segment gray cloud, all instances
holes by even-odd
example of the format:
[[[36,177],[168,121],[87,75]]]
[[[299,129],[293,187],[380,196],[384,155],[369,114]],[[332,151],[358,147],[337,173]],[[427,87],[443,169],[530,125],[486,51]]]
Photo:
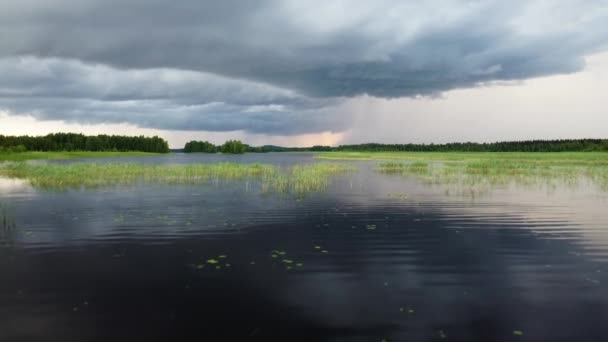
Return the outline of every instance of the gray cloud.
[[[391,98],[438,94],[449,89],[472,87],[482,82],[520,80],[540,76],[574,72],[583,69],[583,56],[606,49],[608,40],[608,4],[604,1],[509,1],[435,0],[412,3],[394,0],[368,1],[288,1],[280,0],[240,1],[214,1],[184,0],[177,3],[158,0],[84,0],[76,2],[65,0],[11,0],[0,3],[0,73],[0,106],[15,112],[32,112],[40,119],[63,119],[79,122],[129,122],[145,127],[180,129],[224,130],[243,129],[255,132],[288,134],[345,129],[349,125],[331,111],[345,99],[362,95]]]
[[[257,133],[292,134],[316,132],[320,130],[340,130],[344,127],[336,117],[327,116],[328,109],[340,102],[334,99],[314,99],[301,96],[293,91],[255,82],[232,79],[212,74],[172,69],[121,70],[102,65],[92,65],[72,60],[49,58],[18,57],[0,59],[0,107],[4,106],[14,112],[27,113],[38,119],[94,124],[99,123],[134,123],[140,126],[161,129],[218,131],[245,130]]]

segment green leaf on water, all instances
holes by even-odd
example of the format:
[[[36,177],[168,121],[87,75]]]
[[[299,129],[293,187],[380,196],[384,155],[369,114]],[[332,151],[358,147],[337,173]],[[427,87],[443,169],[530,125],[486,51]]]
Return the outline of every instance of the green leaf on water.
[[[209,264],[217,264],[218,262],[218,260],[214,259],[208,259],[207,262]]]
[[[513,333],[513,335],[518,336],[523,336],[523,331],[519,330],[514,330]]]
[[[288,259],[283,259],[282,262],[286,264],[292,264],[293,262],[292,260]]]

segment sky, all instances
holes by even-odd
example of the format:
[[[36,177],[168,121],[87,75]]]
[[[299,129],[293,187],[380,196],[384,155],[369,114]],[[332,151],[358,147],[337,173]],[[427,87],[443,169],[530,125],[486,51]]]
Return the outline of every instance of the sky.
[[[236,138],[253,145],[273,144],[287,146],[333,145],[364,142],[407,143],[572,138],[608,138],[608,8],[608,0],[516,0],[508,1],[438,0],[416,1],[388,0],[365,1],[345,0],[259,0],[255,1],[161,0],[3,0],[0,4],[0,135],[36,135],[59,131],[92,134],[160,135],[176,148],[191,140],[207,140],[217,143]]]

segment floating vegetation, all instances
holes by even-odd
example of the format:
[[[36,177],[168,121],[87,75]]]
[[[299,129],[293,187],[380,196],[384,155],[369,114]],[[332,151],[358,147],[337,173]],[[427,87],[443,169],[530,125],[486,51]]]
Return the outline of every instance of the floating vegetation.
[[[426,161],[418,160],[422,156],[412,155],[412,160],[379,162],[377,169],[380,173],[405,175],[415,177],[429,184],[456,185],[457,189],[469,191],[473,193],[491,189],[497,186],[517,185],[524,186],[545,186],[551,189],[561,184],[577,186],[582,182],[591,183],[608,192],[608,154],[587,153],[569,154],[526,153],[509,154],[439,153],[435,155],[423,154],[430,160]]]
[[[295,268],[301,268],[305,265],[303,263],[295,260],[286,258],[282,258],[278,264],[282,264],[287,271],[291,270]],[[271,257],[272,259],[276,259],[280,256],[286,256],[287,252],[280,250],[272,250],[271,253]],[[273,266],[276,265],[274,260],[273,262]],[[253,261],[252,264],[256,264]]]
[[[387,196],[390,198],[398,199],[400,200],[404,200],[408,199],[408,195],[405,193],[389,193]]]
[[[139,182],[148,183],[181,184],[213,183],[238,180],[246,181],[249,188],[249,181],[258,181],[263,192],[304,193],[323,190],[328,186],[331,176],[342,174],[354,169],[353,165],[348,165],[341,163],[314,163],[284,168],[268,164],[213,163],[203,164],[169,165],[160,165],[125,163],[85,163],[63,164],[36,164],[24,162],[0,164],[0,176],[27,180],[34,186],[46,189],[55,190],[75,189],[134,184]]]

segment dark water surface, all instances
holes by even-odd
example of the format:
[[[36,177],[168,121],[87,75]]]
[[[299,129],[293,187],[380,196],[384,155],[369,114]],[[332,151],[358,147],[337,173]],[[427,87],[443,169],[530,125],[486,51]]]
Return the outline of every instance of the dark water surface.
[[[592,187],[522,188],[504,186],[482,192],[454,191],[440,185],[428,186],[413,178],[375,173],[374,162],[354,162],[360,171],[334,178],[328,190],[303,196],[262,193],[250,182],[193,185],[136,185],[131,187],[55,192],[38,190],[21,181],[0,180],[1,224],[0,245],[0,341],[160,341],[175,340],[222,341],[440,341],[608,341],[608,195]],[[159,157],[106,159],[97,162],[191,163],[227,160],[287,165],[316,161],[308,154],[252,154],[237,156],[177,155]]]

